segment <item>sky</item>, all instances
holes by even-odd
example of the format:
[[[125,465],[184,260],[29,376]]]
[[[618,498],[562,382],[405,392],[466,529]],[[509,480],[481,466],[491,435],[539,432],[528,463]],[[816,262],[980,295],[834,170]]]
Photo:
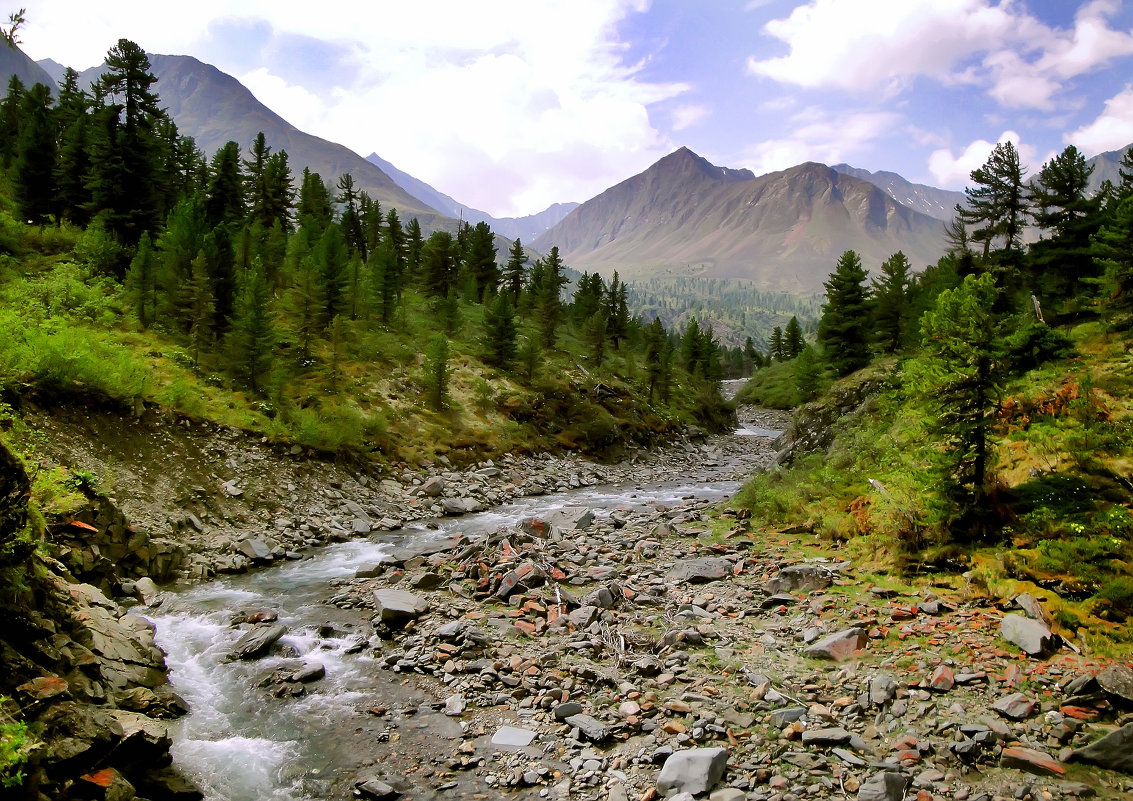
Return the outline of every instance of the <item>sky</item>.
[[[119,38],[129,38],[151,53],[192,55],[236,77],[266,105],[299,128],[367,155],[372,152],[463,203],[498,217],[536,213],[556,202],[587,200],[684,145],[716,164],[762,174],[810,161],[897,172],[915,182],[961,190],[998,141],[1012,140],[1031,172],[1071,143],[1089,156],[1133,144],[1133,6],[1121,0],[480,0],[325,0],[315,5],[287,0],[200,0],[177,4],[137,0],[28,0],[21,48],[34,59],[50,58],[79,70],[98,64]]]

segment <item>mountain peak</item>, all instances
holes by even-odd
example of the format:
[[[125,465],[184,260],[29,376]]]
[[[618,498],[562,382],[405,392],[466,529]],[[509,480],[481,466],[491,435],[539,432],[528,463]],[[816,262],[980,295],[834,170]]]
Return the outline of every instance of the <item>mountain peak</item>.
[[[680,172],[695,170],[715,180],[729,181],[740,181],[754,179],[754,174],[748,169],[735,169],[716,166],[703,157],[697,154],[686,146],[682,146],[672,153],[659,160],[650,170],[672,170]]]

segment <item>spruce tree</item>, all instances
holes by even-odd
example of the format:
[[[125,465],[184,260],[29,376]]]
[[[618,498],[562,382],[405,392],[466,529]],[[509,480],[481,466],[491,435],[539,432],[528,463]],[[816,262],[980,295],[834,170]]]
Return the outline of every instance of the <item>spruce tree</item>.
[[[52,100],[48,88],[42,84],[35,84],[24,96],[21,104],[22,112],[15,149],[14,174],[16,195],[23,219],[37,225],[43,225],[56,214],[57,193],[55,183],[56,155],[56,134],[50,108]]]
[[[615,269],[605,299],[605,316],[608,336],[615,350],[620,350],[621,343],[629,331],[630,317],[628,307],[628,290],[624,282],[620,281],[618,273]]]
[[[769,359],[776,361],[784,361],[786,357],[785,345],[783,331],[780,326],[774,326],[769,342]]]
[[[449,376],[449,363],[450,355],[448,339],[443,334],[439,334],[430,341],[425,350],[424,371],[424,381],[429,404],[434,410],[441,411],[447,406]]]
[[[520,239],[517,238],[509,251],[509,256],[502,273],[503,291],[508,295],[513,306],[518,306],[522,290],[525,282],[527,257]]]
[[[564,316],[564,309],[561,299],[562,288],[570,281],[562,274],[563,264],[557,246],[553,246],[547,255],[541,259],[537,285],[533,277],[531,290],[534,296],[534,304],[538,319],[543,347],[552,348],[556,345],[557,330]]]
[[[1093,240],[1092,251],[1097,266],[1103,276],[1097,281],[1103,288],[1102,301],[1109,308],[1126,313],[1133,310],[1133,194],[1125,197],[1116,207],[1110,220],[1100,228]]]
[[[845,376],[867,365],[870,357],[868,338],[870,309],[868,292],[865,283],[867,275],[857,254],[853,251],[846,251],[840,258],[835,270],[824,284],[827,299],[818,328],[817,339],[822,346],[825,358],[838,376]]]
[[[276,333],[269,309],[270,291],[261,266],[257,261],[243,276],[227,340],[231,369],[237,378],[241,380],[255,393],[260,394],[264,387],[272,364]]]
[[[209,167],[209,179],[205,212],[209,226],[242,224],[245,217],[244,195],[244,178],[241,173],[241,162],[238,144],[234,141],[229,141],[215,153]]]
[[[1096,275],[1091,250],[1091,237],[1096,233],[1100,220],[1101,197],[1090,190],[1090,178],[1093,168],[1075,146],[1071,145],[1044,165],[1031,186],[1030,199],[1036,209],[1033,215],[1035,224],[1050,234],[1032,245],[1030,253],[1032,287],[1039,292],[1061,298],[1073,297],[1082,283]]]
[[[422,289],[427,296],[438,298],[445,298],[454,290],[459,264],[458,246],[451,234],[445,231],[435,231],[426,242],[422,250],[419,271]]]
[[[486,222],[482,221],[469,230],[463,255],[464,265],[475,285],[475,297],[469,300],[478,301],[497,292],[500,279],[500,270],[496,260],[497,251],[494,235]]]
[[[656,389],[661,386],[665,367],[666,351],[670,347],[667,335],[659,318],[655,317],[645,331],[645,365],[648,382],[648,403],[652,405]]]
[[[806,345],[804,337],[800,325],[796,316],[792,316],[789,321],[783,333],[783,342],[782,347],[785,360],[790,360],[795,358],[802,352]]]
[[[911,266],[903,252],[898,251],[882,264],[879,277],[872,282],[873,316],[873,324],[875,340],[884,353],[894,353],[900,348],[905,336],[910,314],[910,304]]]
[[[604,310],[599,310],[590,316],[583,324],[581,332],[581,338],[589,350],[595,368],[601,367],[604,359],[605,349],[608,338],[607,318]]]
[[[507,294],[498,294],[484,313],[484,342],[489,354],[488,362],[504,370],[515,360],[517,353],[517,328],[514,310]]]
[[[153,247],[148,233],[143,233],[126,275],[126,291],[133,305],[139,324],[144,328],[150,327],[156,320],[159,310],[159,257]]]
[[[195,366],[199,365],[201,354],[211,349],[215,308],[210,277],[208,271],[207,260],[202,250],[191,262],[189,279],[180,289],[178,296],[178,317],[185,321],[192,353],[192,361]]]

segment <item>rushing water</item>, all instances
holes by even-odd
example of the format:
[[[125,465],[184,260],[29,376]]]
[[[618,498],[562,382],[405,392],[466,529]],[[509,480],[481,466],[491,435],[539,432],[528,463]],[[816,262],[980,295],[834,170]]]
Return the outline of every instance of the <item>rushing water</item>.
[[[379,560],[399,542],[491,532],[532,515],[544,515],[563,506],[585,505],[600,515],[621,508],[673,503],[688,498],[726,499],[737,490],[738,482],[675,483],[650,487],[611,486],[529,498],[484,513],[446,519],[400,532],[323,547],[310,558],[204,584],[169,595],[151,617],[157,628],[158,643],[166,652],[172,683],[193,709],[172,728],[174,761],[201,785],[209,801],[256,801],[324,798],[325,778],[333,772],[343,747],[336,736],[354,715],[383,701],[382,676],[363,645],[367,627],[351,631],[345,626],[326,625],[335,609],[323,602],[336,594],[331,580],[352,577],[359,566]],[[270,657],[248,662],[229,662],[224,659],[241,632],[231,626],[234,613],[273,609],[288,632]],[[258,684],[275,671],[293,671],[305,664],[322,664],[327,678],[309,685],[307,695],[287,701],[272,700]],[[290,656],[275,656],[280,649]]]

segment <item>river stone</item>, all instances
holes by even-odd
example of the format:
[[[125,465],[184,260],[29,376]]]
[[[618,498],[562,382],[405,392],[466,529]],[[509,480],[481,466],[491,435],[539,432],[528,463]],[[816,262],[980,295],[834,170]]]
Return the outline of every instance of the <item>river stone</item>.
[[[364,799],[372,799],[375,801],[391,801],[400,797],[402,794],[390,785],[380,779],[374,778],[366,778],[355,783],[355,788],[357,792],[357,796]]]
[[[557,705],[553,709],[553,714],[556,720],[564,720],[575,715],[579,715],[583,712],[583,708],[582,704],[576,701],[568,701]]]
[[[1114,731],[1097,741],[1072,753],[1071,759],[1091,763],[1107,769],[1133,774],[1133,723],[1129,723],[1120,729]]]
[[[843,728],[822,728],[820,729],[808,729],[802,733],[802,743],[819,746],[828,746],[847,744],[851,738],[851,734]]]
[[[664,793],[671,791],[696,795],[708,792],[723,776],[727,765],[728,753],[726,749],[719,747],[710,747],[684,750],[675,752],[665,761],[656,782],[657,789]]]
[[[372,578],[380,576],[385,571],[385,565],[381,562],[367,562],[360,565],[355,571],[354,578]]]
[[[665,577],[667,582],[705,583],[726,578],[732,574],[732,564],[726,559],[718,557],[703,557],[679,561],[668,571]]]
[[[459,516],[465,514],[468,510],[465,504],[464,499],[455,497],[446,497],[441,500],[441,506],[445,514],[451,516]]]
[[[578,728],[583,737],[594,742],[601,742],[607,739],[610,734],[609,728],[591,716],[584,714],[576,714],[563,719],[563,722],[573,727]]]
[[[257,658],[267,653],[271,646],[286,633],[286,628],[281,625],[260,625],[253,628],[240,637],[234,645],[228,655],[229,660],[245,660]]]
[[[537,733],[533,731],[511,726],[503,726],[494,733],[491,742],[492,746],[499,749],[512,751],[521,749],[531,744]]]
[[[423,483],[421,490],[426,496],[433,497],[438,497],[442,495],[446,487],[445,480],[440,476],[432,476]]]
[[[390,625],[403,625],[409,621],[418,617],[428,611],[428,603],[423,599],[407,591],[395,589],[378,589],[374,591],[376,613],[381,621]]]
[[[152,579],[148,577],[142,577],[135,582],[134,593],[139,600],[146,606],[152,606],[156,600],[159,593],[158,587]]]
[[[1097,683],[1106,694],[1121,700],[1127,704],[1133,704],[1133,668],[1127,665],[1113,664],[1096,676]]]
[[[589,528],[593,521],[594,517],[593,513],[589,508],[580,506],[568,506],[549,512],[544,519],[557,531],[584,530]]]
[[[820,565],[806,564],[799,564],[784,568],[774,577],[767,582],[764,589],[770,594],[816,590],[828,588],[833,582],[833,576],[830,570]]]
[[[805,715],[807,711],[805,707],[790,707],[778,710],[771,713],[770,722],[773,727],[780,730],[789,724],[801,719]]]
[[[1012,614],[1005,616],[1001,624],[1001,634],[1003,638],[1015,645],[1029,655],[1035,657],[1045,657],[1054,652],[1055,648],[1054,638],[1049,628],[1042,622],[1022,615]]]
[[[863,629],[854,627],[830,635],[816,642],[804,650],[805,654],[815,658],[841,661],[851,656],[865,647],[868,639],[867,634]]]
[[[858,801],[902,801],[905,795],[905,790],[909,782],[908,778],[898,773],[892,772],[884,772],[871,777],[861,784],[857,796]]]

